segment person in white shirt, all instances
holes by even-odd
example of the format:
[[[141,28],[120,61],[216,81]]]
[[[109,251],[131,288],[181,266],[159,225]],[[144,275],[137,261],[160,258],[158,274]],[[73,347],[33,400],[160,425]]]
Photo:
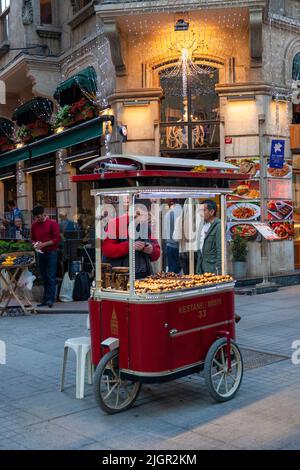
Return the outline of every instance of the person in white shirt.
[[[181,216],[182,212],[182,207],[174,201],[171,201],[171,205],[164,218],[164,224],[163,228],[164,238],[166,249],[166,256],[167,260],[168,272],[179,274],[181,270],[181,266],[179,258],[179,242],[173,239],[174,235],[176,220]]]

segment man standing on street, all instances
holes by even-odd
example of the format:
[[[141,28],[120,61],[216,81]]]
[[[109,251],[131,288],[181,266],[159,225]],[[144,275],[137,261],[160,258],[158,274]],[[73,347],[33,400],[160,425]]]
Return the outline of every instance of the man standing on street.
[[[32,212],[34,219],[31,229],[31,239],[35,249],[38,254],[38,259],[41,276],[44,284],[44,301],[37,307],[42,307],[47,305],[50,309],[55,301],[56,291],[56,277],[58,253],[58,248],[60,241],[60,232],[58,223],[55,221],[50,219],[44,212],[44,208],[41,206],[36,206]]]
[[[215,201],[211,200],[206,200],[201,203],[203,205],[204,223],[200,236],[200,249],[198,252],[197,265],[196,270],[197,274],[211,273],[218,274],[222,274],[221,235],[221,221],[216,217],[217,211],[217,205]]]

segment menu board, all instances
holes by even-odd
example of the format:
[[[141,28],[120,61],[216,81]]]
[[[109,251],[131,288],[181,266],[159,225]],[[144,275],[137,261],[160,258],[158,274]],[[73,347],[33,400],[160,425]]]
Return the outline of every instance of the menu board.
[[[227,221],[243,221],[260,220],[261,212],[260,205],[260,201],[253,201],[249,202],[227,202]]]
[[[270,160],[266,159],[267,194],[268,200],[265,201],[264,213],[267,219],[266,223],[261,223],[261,203],[260,199],[261,195],[260,186],[260,161],[259,157],[255,158],[239,157],[241,158],[227,158],[226,161],[238,167],[238,172],[250,176],[251,180],[239,181],[232,181],[229,188],[234,192],[227,196],[227,237],[230,241],[235,235],[239,235],[245,238],[249,241],[260,241],[263,237],[268,240],[285,240],[292,239],[294,234],[294,226],[293,222],[294,214],[292,195],[292,163],[288,160],[284,161],[282,168],[270,168]]]
[[[270,226],[273,231],[278,235],[281,240],[292,240],[294,236],[294,223],[292,222],[270,222]]]
[[[248,241],[259,241],[261,240],[261,236],[256,226],[258,223],[253,222],[245,223],[240,222],[242,223],[229,222],[227,225],[227,239],[228,241],[232,240],[235,236],[239,236],[246,239]]]
[[[267,208],[268,220],[280,220],[278,221],[287,220],[292,220],[293,218],[293,202],[290,200],[286,201],[280,200],[271,200],[267,202]]]
[[[233,158],[229,158],[231,159],[226,159],[227,162],[232,164],[238,167],[239,169],[239,173],[250,175],[253,177],[259,177],[260,173],[260,159],[258,158],[239,158],[237,159]]]
[[[267,177],[272,178],[278,178],[291,179],[292,177],[292,166],[291,162],[285,162],[282,168],[272,168],[270,167],[270,163],[268,163],[267,168]]]
[[[234,192],[228,196],[228,201],[251,200],[260,200],[260,186],[258,180],[245,181],[230,181],[230,189]]]
[[[279,240],[281,239],[272,229],[268,224],[264,223],[253,223],[253,227],[258,230],[258,231],[263,237],[265,239],[270,241]]]

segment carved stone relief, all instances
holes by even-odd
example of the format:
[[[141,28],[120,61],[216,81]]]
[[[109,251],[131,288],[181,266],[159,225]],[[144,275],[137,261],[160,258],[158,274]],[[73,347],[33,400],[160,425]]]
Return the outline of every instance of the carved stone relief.
[[[32,0],[23,0],[22,15],[22,21],[24,25],[29,25],[33,23],[33,11]]]

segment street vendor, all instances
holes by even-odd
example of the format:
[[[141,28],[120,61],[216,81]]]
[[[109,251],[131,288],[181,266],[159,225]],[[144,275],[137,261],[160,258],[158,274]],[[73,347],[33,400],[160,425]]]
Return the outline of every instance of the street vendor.
[[[136,208],[135,221],[135,229],[136,237],[134,242],[135,256],[135,271],[136,279],[141,279],[153,274],[151,262],[157,261],[160,256],[160,247],[158,241],[152,237],[151,228],[149,218],[149,208],[148,201],[144,202],[140,201],[140,206]],[[129,267],[129,248],[128,231],[129,217],[127,213],[117,218],[111,220],[108,224],[107,231],[107,235],[102,244],[102,251],[105,258],[105,262],[109,263],[113,267]]]

